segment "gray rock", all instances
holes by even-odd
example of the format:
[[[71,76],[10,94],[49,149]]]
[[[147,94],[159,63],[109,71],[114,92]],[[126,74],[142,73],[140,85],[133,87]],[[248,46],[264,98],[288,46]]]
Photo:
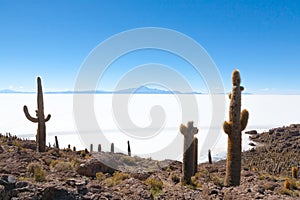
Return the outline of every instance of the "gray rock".
[[[98,160],[98,159],[93,158],[84,163],[85,164],[80,164],[76,170],[77,173],[84,176],[95,177],[97,172],[108,173],[113,174],[115,170],[115,169],[111,167],[106,165]]]
[[[291,131],[290,129],[289,134],[289,135],[293,137],[300,136],[299,130],[295,130]]]
[[[49,186],[51,187],[48,187],[43,191],[42,198],[40,199],[45,200],[63,200],[68,199],[68,192],[66,190],[59,187]]]
[[[16,181],[15,187],[18,188],[23,188],[28,186],[30,184],[28,182],[24,181],[18,181],[17,183]]]

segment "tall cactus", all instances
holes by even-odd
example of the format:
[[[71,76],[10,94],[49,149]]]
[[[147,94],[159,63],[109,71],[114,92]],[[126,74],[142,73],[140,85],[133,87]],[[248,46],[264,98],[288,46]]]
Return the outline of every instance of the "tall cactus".
[[[194,166],[193,175],[195,175],[198,171],[198,138],[196,137],[194,137]]]
[[[208,153],[208,160],[209,164],[213,164],[212,163],[211,150],[209,148]]]
[[[194,153],[195,155],[194,147],[195,149],[194,140],[194,135],[198,133],[198,129],[197,128],[193,126],[193,122],[188,122],[187,126],[181,124],[180,128],[180,132],[184,135],[184,151],[183,156],[182,173],[183,173],[182,177],[181,182],[185,184],[190,184],[191,178],[194,174],[195,169],[194,168],[195,163],[194,161],[195,157]]]
[[[230,100],[229,118],[229,122],[225,121],[223,125],[224,132],[228,135],[227,161],[226,162],[226,174],[224,182],[224,186],[236,186],[240,184],[241,162],[241,140],[242,140],[241,136],[241,132],[246,128],[248,120],[249,114],[247,110],[243,110],[241,113],[241,92],[244,88],[240,84],[241,80],[239,70],[234,70],[232,74],[232,91],[229,95]]]
[[[114,143],[111,143],[111,153],[114,153]]]
[[[46,148],[46,129],[45,122],[49,121],[51,117],[50,113],[45,119],[44,111],[43,94],[42,88],[41,79],[39,76],[37,79],[37,100],[38,108],[36,111],[36,118],[31,116],[28,111],[28,109],[26,105],[25,104],[23,109],[26,117],[29,121],[36,123],[38,123],[38,127],[36,137],[37,151],[40,152],[45,152]]]
[[[127,141],[128,151],[128,156],[131,156],[131,150],[130,143],[131,142]]]

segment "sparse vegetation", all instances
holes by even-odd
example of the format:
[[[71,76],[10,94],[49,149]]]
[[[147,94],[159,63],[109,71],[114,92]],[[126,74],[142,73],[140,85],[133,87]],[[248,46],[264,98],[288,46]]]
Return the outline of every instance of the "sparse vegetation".
[[[122,160],[126,165],[133,166],[137,165],[136,164],[136,162],[135,157],[125,156],[122,158]]]
[[[40,182],[42,182],[46,180],[46,173],[42,168],[42,167],[39,163],[35,162],[34,163],[30,163],[27,167],[27,171],[31,177],[33,177],[35,181]]]
[[[34,180],[38,182],[41,182],[46,181],[46,174],[45,170],[44,170],[41,168],[35,168],[34,171]]]
[[[48,154],[50,154],[57,157],[60,157],[61,155],[59,151],[59,149],[55,148],[54,149],[50,149],[48,152]]]
[[[283,185],[283,188],[293,190],[293,189],[297,189],[297,185],[295,181],[290,179],[286,179]]]
[[[210,178],[213,183],[218,186],[224,186],[224,179],[219,177],[217,176],[219,175],[214,174],[210,174]]]
[[[119,184],[124,180],[129,178],[130,177],[129,174],[122,172],[115,172],[112,177],[109,178],[105,180],[105,184],[109,187],[115,186]]]
[[[71,164],[74,169],[78,167],[77,166],[82,162],[77,158],[73,158],[72,160],[71,158]]]
[[[96,175],[96,180],[101,181],[105,179],[106,178],[104,174],[101,172],[97,172]]]
[[[71,163],[69,162],[62,161],[58,160],[52,160],[50,164],[50,169],[55,172],[64,172],[70,170],[74,169],[73,168]]]
[[[154,199],[156,199],[158,195],[160,195],[162,193],[163,183],[162,181],[156,178],[152,178],[150,177],[146,179],[145,184],[149,186],[150,187],[150,191]]]
[[[33,163],[29,163],[27,167],[27,171],[31,177],[32,176],[34,175],[34,170],[37,168],[41,168],[41,164],[37,162],[31,162]]]
[[[286,179],[283,184],[283,186],[281,190],[280,189],[280,194],[283,194],[295,197],[300,197],[300,193],[298,191],[297,193],[298,187],[298,185],[296,181],[295,180],[287,179]]]
[[[199,180],[196,176],[192,176],[194,177],[191,177],[191,181],[190,184],[185,185],[192,189],[196,189],[201,187],[202,185],[200,179]]]
[[[180,182],[180,178],[175,172],[171,172],[170,175],[171,180],[176,184]]]

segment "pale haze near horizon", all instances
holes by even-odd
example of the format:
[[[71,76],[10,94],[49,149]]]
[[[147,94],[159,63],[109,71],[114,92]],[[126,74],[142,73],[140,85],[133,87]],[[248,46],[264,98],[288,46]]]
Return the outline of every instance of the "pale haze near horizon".
[[[131,141],[133,155],[137,155],[145,157],[150,157],[153,152],[160,150],[168,145],[176,135],[180,134],[178,128],[181,123],[187,123],[181,121],[181,108],[179,103],[176,99],[176,95],[166,95],[139,94],[133,95],[133,99],[129,102],[128,109],[129,116],[133,123],[140,127],[146,127],[151,121],[149,114],[150,109],[156,105],[161,105],[166,114],[166,121],[165,126],[158,135],[152,138],[145,140],[134,139],[123,133],[118,128],[112,112],[111,95],[96,94],[95,97],[95,112],[99,126],[107,139],[111,142],[115,142],[115,147],[125,154],[127,150],[126,140]],[[262,131],[277,127],[286,126],[295,123],[299,123],[299,119],[300,107],[293,106],[300,102],[300,95],[243,95],[242,100],[242,108],[248,110],[250,114],[248,125],[245,131],[254,130]],[[69,143],[78,149],[89,148],[89,144],[84,144],[80,137],[81,132],[78,134],[73,116],[73,95],[65,94],[44,94],[45,108],[45,115],[51,114],[52,118],[46,123],[47,131],[47,143],[54,144],[54,135],[58,136],[61,148],[66,148]],[[3,133],[9,132],[14,135],[34,139],[37,127],[37,124],[27,120],[23,112],[23,105],[27,105],[30,113],[33,114],[36,107],[36,94],[0,94],[0,108],[2,115],[0,115],[0,132]],[[200,146],[199,151],[207,133],[212,117],[211,109],[212,105],[209,95],[195,95],[196,97],[199,109],[199,121],[194,123],[199,129],[198,137]],[[219,129],[219,134],[214,147],[212,147],[212,153],[215,158],[225,158],[227,145],[227,136],[222,129],[222,123],[220,126],[215,128]],[[247,135],[243,134],[243,150],[248,149],[249,140]],[[180,159],[181,154],[169,158],[164,155],[160,157],[152,157],[155,159]],[[102,143],[104,151],[109,151],[109,145]],[[102,141],[94,141],[94,149]],[[225,120],[228,120],[228,110],[225,110]],[[226,94],[226,109],[228,108],[229,102]],[[199,155],[204,162],[206,155]],[[182,145],[178,143],[178,149],[182,150]]]

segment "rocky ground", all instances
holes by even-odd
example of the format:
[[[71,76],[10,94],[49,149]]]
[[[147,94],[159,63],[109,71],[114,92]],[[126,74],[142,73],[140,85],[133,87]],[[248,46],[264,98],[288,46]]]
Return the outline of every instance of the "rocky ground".
[[[183,199],[284,199],[300,199],[300,179],[292,179],[291,174],[291,168],[300,164],[300,125],[292,125],[288,127],[275,128],[260,134],[255,131],[248,132],[253,141],[253,149],[243,152],[241,185],[237,187],[223,187],[223,180],[225,173],[225,160],[219,161],[212,164],[205,163],[198,165],[198,172],[192,179],[193,184],[184,186],[180,184],[181,168],[181,162],[168,160],[158,161],[136,157],[132,157],[118,153],[91,153],[83,151],[73,151],[69,149],[60,150],[48,147],[47,152],[39,153],[35,151],[35,142],[2,135],[0,137],[0,199],[76,199]],[[109,162],[109,166],[102,164]]]

